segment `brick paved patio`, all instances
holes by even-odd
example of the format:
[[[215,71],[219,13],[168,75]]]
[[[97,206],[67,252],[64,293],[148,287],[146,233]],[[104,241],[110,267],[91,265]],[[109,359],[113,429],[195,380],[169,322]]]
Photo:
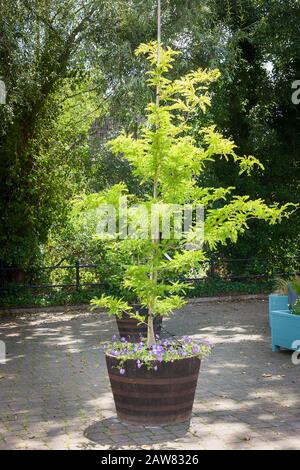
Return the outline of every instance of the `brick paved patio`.
[[[300,449],[300,411],[300,366],[292,366],[290,352],[271,353],[267,316],[267,303],[262,301],[234,301],[236,302],[190,303],[184,310],[164,322],[169,331],[181,334],[200,334],[212,340],[215,344],[213,355],[203,365],[197,391],[192,423],[160,428],[152,427],[146,428],[122,425],[116,418],[103,356],[99,349],[99,341],[109,339],[116,329],[114,321],[103,314],[69,310],[52,313],[47,312],[36,314],[0,315],[0,339],[6,341],[8,360],[5,365],[0,365],[0,449],[135,449],[139,448],[170,449]]]

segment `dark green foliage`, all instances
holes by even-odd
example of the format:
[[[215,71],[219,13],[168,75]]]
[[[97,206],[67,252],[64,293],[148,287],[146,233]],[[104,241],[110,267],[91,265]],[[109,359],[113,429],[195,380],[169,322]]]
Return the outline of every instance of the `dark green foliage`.
[[[228,295],[249,294],[267,294],[273,290],[274,285],[274,281],[264,281],[258,280],[250,281],[235,281],[219,279],[208,279],[198,282],[194,283],[194,289],[189,292],[189,297],[204,297]]]
[[[206,185],[235,186],[239,194],[248,193],[252,198],[261,197],[270,202],[300,202],[300,154],[298,142],[300,131],[300,106],[292,103],[292,82],[300,78],[300,46],[299,35],[300,5],[298,1],[230,0],[205,0],[201,2],[189,2],[185,9],[180,2],[165,1],[163,9],[163,40],[165,44],[176,45],[183,53],[177,61],[173,74],[184,73],[188,69],[200,67],[219,67],[223,77],[214,87],[213,105],[209,117],[200,116],[194,121],[195,131],[211,120],[237,143],[239,154],[253,154],[262,162],[266,169],[264,173],[256,172],[251,179],[244,175],[238,175],[238,170],[222,161],[205,174]],[[136,7],[136,11],[128,14],[128,21],[124,21],[122,30],[117,29],[115,39],[117,45],[112,62],[108,62],[111,72],[107,79],[119,82],[111,98],[111,114],[128,128],[136,131],[136,123],[148,98],[143,82],[139,78],[142,72],[142,65],[133,55],[133,51],[139,41],[155,37],[154,13],[148,2],[143,2],[143,7]],[[300,214],[296,212],[291,219],[273,227],[268,227],[262,222],[251,222],[251,230],[244,235],[235,246],[221,247],[220,255],[236,258],[252,258],[254,253],[259,258],[278,256],[282,258],[282,269],[287,264],[287,255],[299,255]],[[122,106],[121,101],[131,105]],[[257,266],[259,272],[264,266]],[[127,60],[119,60],[122,55]],[[272,260],[268,268],[272,270]]]
[[[26,291],[17,291],[17,293],[6,295],[0,299],[0,307],[3,308],[26,307],[43,307],[59,305],[70,305],[89,304],[92,297],[99,293],[99,289],[95,290],[85,290],[78,292],[73,291],[68,293],[68,292],[61,290],[55,290],[45,293],[40,293],[36,292],[34,293]]]
[[[80,54],[80,45],[90,30],[92,21],[98,9],[103,2],[85,2],[80,6],[78,1],[62,2],[54,0],[50,2],[1,0],[0,5],[2,19],[0,27],[0,72],[7,89],[7,104],[0,106],[0,201],[1,214],[0,235],[0,261],[6,265],[19,265],[28,266],[36,263],[41,243],[46,241],[49,228],[54,224],[58,224],[65,215],[66,203],[76,187],[76,183],[82,180],[82,166],[75,157],[71,163],[67,157],[73,152],[67,151],[67,141],[61,140],[65,147],[65,155],[61,152],[51,156],[52,137],[56,136],[54,127],[62,113],[64,95],[60,93],[64,88],[67,80],[71,85],[70,90],[76,92],[78,84],[87,78]]]
[[[84,0],[80,1],[0,0],[2,19],[0,23],[0,78],[5,81],[8,93],[7,106],[0,105],[0,265],[23,265],[31,271],[34,265],[58,263],[65,255],[67,264],[79,258],[96,263],[101,256],[101,247],[89,245],[70,230],[68,223],[69,201],[80,191],[99,191],[121,180],[126,183],[131,193],[140,193],[130,167],[121,157],[114,157],[96,141],[87,149],[86,128],[82,135],[84,139],[69,151],[70,139],[57,128],[57,121],[62,117],[61,96],[69,85],[73,92],[91,79],[97,95],[96,109],[100,104],[100,116],[95,113],[101,128],[105,115],[114,120],[114,132],[123,127],[137,134],[145,106],[153,97],[142,78],[145,63],[132,52],[140,44],[156,37],[156,21],[155,0]],[[238,194],[248,194],[253,198],[261,197],[268,202],[299,202],[300,156],[298,141],[300,133],[300,107],[291,102],[292,82],[300,79],[300,42],[299,37],[300,5],[297,0],[175,0],[164,0],[162,19],[163,42],[181,50],[182,54],[176,62],[171,78],[200,67],[219,67],[223,76],[213,87],[214,96],[210,113],[192,120],[196,130],[212,121],[238,144],[238,154],[254,154],[266,167],[265,173],[255,172],[251,179],[221,161],[208,170],[199,184],[210,186],[235,186]],[[262,258],[278,256],[283,260],[277,271],[285,271],[289,262],[286,255],[299,255],[300,216],[298,211],[287,221],[271,227],[259,221],[251,222],[251,230],[241,237],[235,246],[220,247],[220,255],[232,258]],[[228,266],[227,271],[236,275],[256,270],[257,274],[265,270],[265,261],[254,266]],[[79,130],[74,126],[71,141]],[[61,142],[61,147],[52,146],[54,141]],[[272,71],[266,69],[267,63],[272,64]],[[272,260],[267,269],[272,272]]]
[[[266,169],[264,174],[257,173],[251,180],[237,174],[237,172],[220,162],[213,175],[220,183],[234,185],[240,194],[245,191],[253,197],[259,195],[271,202],[277,200],[282,203],[289,201],[299,203],[300,167],[300,154],[298,142],[300,131],[300,107],[292,103],[292,82],[300,77],[300,62],[297,58],[300,54],[299,28],[300,10],[299,2],[263,1],[240,0],[238,1],[215,1],[217,19],[227,25],[229,36],[227,50],[235,52],[219,66],[224,77],[216,91],[212,113],[214,118],[220,127],[227,130],[227,135],[232,136],[242,153],[254,154],[262,162]],[[282,269],[287,263],[287,255],[299,255],[300,214],[296,212],[292,218],[275,227],[269,227],[260,222],[253,223],[250,231],[242,237],[236,246],[229,246],[221,249],[222,255],[235,258],[243,258],[253,257],[253,252],[259,258],[278,256],[282,258]]]

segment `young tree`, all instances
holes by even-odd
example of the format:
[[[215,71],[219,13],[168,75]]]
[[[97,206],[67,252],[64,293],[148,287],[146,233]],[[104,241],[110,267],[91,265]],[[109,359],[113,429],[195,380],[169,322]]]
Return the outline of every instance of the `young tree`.
[[[273,225],[288,215],[291,208],[289,204],[280,207],[276,204],[269,206],[260,199],[252,200],[247,196],[231,196],[234,188],[199,187],[196,178],[203,177],[207,165],[221,158],[238,165],[241,173],[250,174],[253,168],[264,168],[254,156],[237,156],[233,142],[223,137],[213,125],[200,130],[202,145],[196,145],[196,140],[191,135],[189,119],[200,108],[204,114],[210,104],[209,85],[219,78],[219,71],[198,69],[177,80],[171,81],[165,76],[170,70],[178,52],[168,48],[161,48],[159,64],[157,60],[157,43],[153,42],[148,44],[143,44],[135,51],[138,55],[145,54],[151,67],[148,73],[148,85],[158,90],[159,100],[149,103],[147,110],[147,119],[142,127],[138,139],[124,132],[109,144],[114,153],[122,153],[123,157],[131,163],[134,172],[141,182],[152,186],[152,193],[147,194],[143,203],[145,210],[142,217],[150,217],[151,211],[159,203],[164,210],[166,204],[189,205],[195,209],[197,205],[205,206],[206,210],[204,239],[202,249],[196,246],[201,222],[196,222],[185,232],[180,240],[176,239],[175,229],[171,233],[170,238],[164,239],[160,237],[161,226],[147,238],[129,239],[120,242],[120,249],[142,250],[143,258],[141,263],[133,262],[126,267],[123,283],[124,287],[134,292],[142,305],[148,308],[148,346],[154,344],[153,316],[158,315],[166,315],[185,304],[181,295],[189,285],[178,281],[167,282],[168,274],[172,273],[180,276],[205,261],[205,252],[206,248],[215,249],[220,243],[225,244],[229,241],[236,242],[238,235],[245,232],[249,220],[253,218],[264,220]],[[113,314],[127,311],[133,315],[131,306],[126,302],[111,297],[103,296],[92,301],[93,306],[106,306]],[[140,218],[140,212],[131,214],[131,220],[138,225],[136,218]],[[146,224],[150,220],[142,220],[140,227]],[[186,249],[187,245],[196,249]],[[173,217],[173,229],[176,222]]]

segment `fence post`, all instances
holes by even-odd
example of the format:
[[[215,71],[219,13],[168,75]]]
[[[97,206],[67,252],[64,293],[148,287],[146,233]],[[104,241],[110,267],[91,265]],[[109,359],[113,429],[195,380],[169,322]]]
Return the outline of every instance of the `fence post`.
[[[210,277],[213,278],[215,277],[215,263],[214,259],[211,259],[210,262]]]
[[[80,290],[80,263],[78,259],[75,264],[76,266],[76,291],[79,292]]]

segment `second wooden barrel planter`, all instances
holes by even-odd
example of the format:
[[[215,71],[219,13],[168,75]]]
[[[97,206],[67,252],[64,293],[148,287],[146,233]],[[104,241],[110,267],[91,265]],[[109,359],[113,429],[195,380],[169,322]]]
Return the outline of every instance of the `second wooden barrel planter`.
[[[124,313],[121,318],[117,317],[116,316],[116,320],[120,337],[124,338],[128,341],[133,342],[138,342],[141,337],[146,338],[147,336],[147,324],[148,310],[137,305],[134,305],[134,312],[138,312],[139,315],[145,316],[145,323],[142,323],[138,320],[134,318],[131,318],[129,314]],[[154,329],[155,335],[160,335],[161,331],[162,323],[162,317],[157,315],[154,319]]]

